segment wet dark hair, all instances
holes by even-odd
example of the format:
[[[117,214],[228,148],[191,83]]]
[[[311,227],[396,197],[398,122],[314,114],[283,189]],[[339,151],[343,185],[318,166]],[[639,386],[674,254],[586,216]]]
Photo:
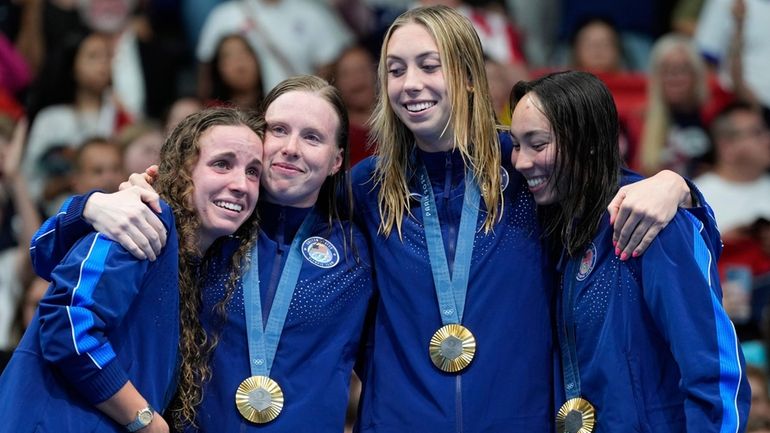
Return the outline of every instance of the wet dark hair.
[[[555,163],[552,177],[557,199],[555,204],[541,208],[545,232],[555,248],[564,248],[570,256],[581,252],[583,248],[594,236],[606,207],[618,188],[621,161],[618,143],[619,131],[619,121],[614,99],[605,85],[593,75],[585,72],[567,71],[548,75],[534,81],[521,81],[514,86],[509,97],[512,110],[527,93],[533,93],[539,101],[538,107],[549,122],[554,135],[555,153]]]

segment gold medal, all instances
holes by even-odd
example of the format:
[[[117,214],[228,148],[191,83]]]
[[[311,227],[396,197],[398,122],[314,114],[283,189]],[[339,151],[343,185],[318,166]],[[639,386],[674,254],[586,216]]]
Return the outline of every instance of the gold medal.
[[[253,376],[244,380],[239,386],[235,395],[235,402],[238,409],[242,416],[248,420],[254,423],[260,424],[269,422],[275,419],[281,412],[284,402],[284,398],[283,393],[279,385],[273,380],[265,376]]]
[[[476,341],[472,333],[466,328],[459,324],[449,324],[440,328],[431,338],[429,345],[429,355],[434,365],[442,371],[454,373],[458,372],[466,367],[470,364],[474,357],[476,349]]]
[[[558,412],[556,417],[557,433],[592,433],[596,420],[596,411],[592,404],[583,398],[577,397],[569,400],[562,405]]]

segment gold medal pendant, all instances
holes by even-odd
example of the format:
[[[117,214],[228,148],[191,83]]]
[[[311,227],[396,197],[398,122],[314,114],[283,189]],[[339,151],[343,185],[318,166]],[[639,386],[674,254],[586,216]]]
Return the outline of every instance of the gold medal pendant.
[[[472,361],[474,357],[476,349],[476,341],[472,333],[466,328],[459,324],[448,324],[437,330],[431,338],[429,345],[429,355],[434,365],[441,370],[446,372],[455,373],[460,371],[467,367]]]
[[[238,409],[242,416],[253,423],[261,424],[269,422],[275,419],[281,412],[284,402],[283,393],[278,383],[266,376],[253,376],[244,380],[239,386],[235,395],[235,402]]]
[[[558,412],[556,417],[557,433],[592,433],[596,420],[596,411],[592,404],[583,398],[577,397],[569,400],[562,405]]]

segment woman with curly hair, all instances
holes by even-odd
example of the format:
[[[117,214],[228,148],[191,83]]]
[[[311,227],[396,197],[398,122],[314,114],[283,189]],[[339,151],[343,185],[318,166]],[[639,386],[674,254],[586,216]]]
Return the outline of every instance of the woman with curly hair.
[[[5,422],[17,432],[38,431],[81,432],[125,431],[168,432],[170,427],[160,413],[165,410],[176,387],[178,355],[181,347],[183,376],[198,372],[189,354],[206,347],[206,335],[197,317],[202,279],[210,270],[208,263],[228,248],[235,251],[233,260],[240,260],[250,248],[257,225],[252,211],[256,206],[262,162],[264,119],[230,109],[214,109],[189,116],[174,131],[163,146],[156,185],[161,198],[159,217],[168,234],[168,242],[154,261],[137,259],[119,244],[97,232],[80,233],[61,262],[52,262],[52,234],[73,215],[70,211],[82,197],[67,200],[57,218],[47,221],[33,238],[31,252],[36,269],[52,282],[34,319],[0,380],[3,397],[0,412]],[[238,278],[234,273],[228,284]]]

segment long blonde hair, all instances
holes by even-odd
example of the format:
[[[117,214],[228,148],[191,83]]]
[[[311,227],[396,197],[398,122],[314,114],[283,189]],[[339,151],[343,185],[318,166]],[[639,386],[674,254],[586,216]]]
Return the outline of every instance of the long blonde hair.
[[[382,220],[379,231],[388,236],[395,227],[400,237],[403,215],[409,212],[409,190],[407,174],[413,170],[409,161],[415,139],[413,134],[396,115],[389,104],[387,88],[387,46],[394,32],[403,25],[414,23],[424,26],[437,42],[444,76],[450,101],[451,113],[448,127],[454,136],[453,147],[459,150],[466,165],[470,167],[478,183],[488,212],[484,224],[485,230],[489,231],[500,218],[501,184],[500,172],[501,156],[499,140],[496,129],[496,118],[491,99],[484,63],[481,43],[471,23],[453,9],[443,6],[432,6],[412,9],[399,16],[389,28],[384,38],[378,70],[379,84],[379,96],[370,122],[372,130],[371,141],[377,144],[377,162],[373,179],[381,186],[378,197],[378,204]]]
[[[177,125],[165,142],[161,150],[158,178],[154,185],[161,197],[168,202],[174,213],[179,246],[180,343],[179,348],[181,363],[177,394],[171,408],[174,424],[180,431],[185,426],[194,426],[197,406],[202,400],[203,385],[211,376],[209,360],[218,340],[217,333],[207,334],[200,321],[202,300],[201,289],[211,261],[221,250],[222,243],[221,239],[211,245],[205,253],[200,251],[197,243],[200,220],[193,204],[194,185],[192,179],[192,172],[200,154],[200,140],[203,134],[212,127],[222,125],[247,127],[263,139],[265,124],[261,116],[231,108],[212,108],[190,115]],[[255,211],[234,234],[242,241],[230,261],[229,274],[224,298],[217,304],[216,311],[220,321],[224,321],[226,305],[232,297],[240,277],[240,262],[256,241],[258,226]]]
[[[676,50],[684,50],[694,73],[696,103],[700,106],[704,104],[708,97],[706,65],[688,37],[676,34],[669,34],[660,38],[653,47],[650,58],[650,76],[648,84],[648,104],[644,127],[641,138],[640,153],[640,170],[646,174],[653,174],[662,168],[661,154],[668,140],[671,112],[664,98],[661,71],[663,59],[670,53]]]

